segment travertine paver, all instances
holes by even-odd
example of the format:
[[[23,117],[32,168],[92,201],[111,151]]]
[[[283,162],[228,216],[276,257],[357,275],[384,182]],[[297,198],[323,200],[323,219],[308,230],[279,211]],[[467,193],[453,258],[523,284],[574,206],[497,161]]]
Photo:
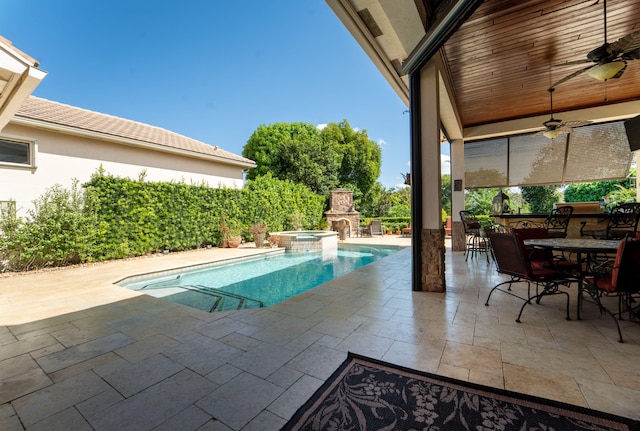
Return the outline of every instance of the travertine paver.
[[[348,350],[413,368],[594,408],[640,419],[640,370],[636,364],[640,353],[640,324],[621,322],[626,343],[619,344],[610,317],[601,317],[593,304],[585,303],[583,321],[565,321],[562,305],[546,297],[543,304],[528,306],[522,323],[513,322],[521,304],[506,295],[495,294],[488,308],[483,304],[489,289],[502,279],[484,259],[465,262],[462,253],[447,252],[447,293],[411,292],[410,253],[408,249],[269,308],[211,314],[156,299],[112,285],[125,274],[139,273],[142,266],[155,270],[211,260],[222,253],[240,254],[257,250],[205,250],[56,271],[0,278],[0,331],[0,430],[155,430],[242,431],[278,429],[344,360]],[[360,242],[374,243],[367,237]]]

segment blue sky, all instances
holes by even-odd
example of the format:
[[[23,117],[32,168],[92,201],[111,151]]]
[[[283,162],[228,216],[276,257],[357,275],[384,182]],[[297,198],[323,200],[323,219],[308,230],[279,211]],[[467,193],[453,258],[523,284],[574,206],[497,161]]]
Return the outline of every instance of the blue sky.
[[[106,2],[79,0],[14,0],[3,3],[0,18],[0,33],[17,47],[38,60],[48,75],[34,92],[36,96],[161,127],[238,154],[258,125],[280,122],[307,122],[315,125],[348,120],[352,127],[366,130],[370,139],[380,143],[383,149],[382,184],[389,188],[402,183],[401,173],[409,171],[409,118],[406,107],[323,0],[281,0],[259,1],[184,0],[180,2],[137,0],[113,0]]]

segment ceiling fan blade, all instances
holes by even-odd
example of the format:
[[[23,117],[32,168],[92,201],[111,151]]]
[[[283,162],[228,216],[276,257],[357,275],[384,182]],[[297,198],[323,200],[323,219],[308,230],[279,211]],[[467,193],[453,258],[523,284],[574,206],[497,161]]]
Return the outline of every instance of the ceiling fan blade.
[[[579,120],[575,120],[573,121],[569,121],[563,122],[563,124],[559,127],[563,129],[565,128],[569,128],[578,127],[590,124],[592,123],[589,121]]]
[[[590,64],[590,65],[584,68],[578,70],[568,75],[556,82],[550,88],[554,88],[559,85],[587,71],[596,65],[592,64]]]
[[[568,61],[566,62],[553,65],[552,67],[560,67],[576,65],[584,64],[588,63],[592,63],[592,61],[586,58],[581,60]]]
[[[610,44],[608,48],[611,52],[611,54],[618,55],[622,54],[636,50],[640,48],[640,30],[639,30],[625,36]]]

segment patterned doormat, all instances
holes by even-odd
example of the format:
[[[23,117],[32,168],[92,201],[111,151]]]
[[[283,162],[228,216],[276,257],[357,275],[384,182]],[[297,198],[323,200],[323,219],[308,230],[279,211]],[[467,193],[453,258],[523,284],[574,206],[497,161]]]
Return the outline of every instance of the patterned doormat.
[[[640,422],[581,407],[470,383],[410,369],[350,353],[347,359],[301,408],[294,415],[281,430],[501,430],[640,430]]]

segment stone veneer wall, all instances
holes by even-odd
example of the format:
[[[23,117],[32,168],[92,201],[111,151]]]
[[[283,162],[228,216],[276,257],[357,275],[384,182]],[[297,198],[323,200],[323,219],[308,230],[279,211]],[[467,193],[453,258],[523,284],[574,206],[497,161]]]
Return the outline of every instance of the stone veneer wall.
[[[422,276],[421,285],[421,290],[435,292],[446,292],[445,273],[445,260],[444,229],[423,229],[421,233],[421,271]]]
[[[354,210],[353,203],[353,191],[338,189],[331,192],[330,199],[330,209],[324,213],[330,229],[335,230],[336,228],[332,223],[342,220],[347,220],[351,228],[349,232],[353,235],[355,231],[359,226],[360,221],[359,212]]]
[[[316,251],[330,249],[334,249],[338,247],[338,236],[336,232],[332,234],[327,232],[321,235],[307,236],[303,236],[297,237],[293,235],[278,235],[278,246],[285,248],[289,251]]]

